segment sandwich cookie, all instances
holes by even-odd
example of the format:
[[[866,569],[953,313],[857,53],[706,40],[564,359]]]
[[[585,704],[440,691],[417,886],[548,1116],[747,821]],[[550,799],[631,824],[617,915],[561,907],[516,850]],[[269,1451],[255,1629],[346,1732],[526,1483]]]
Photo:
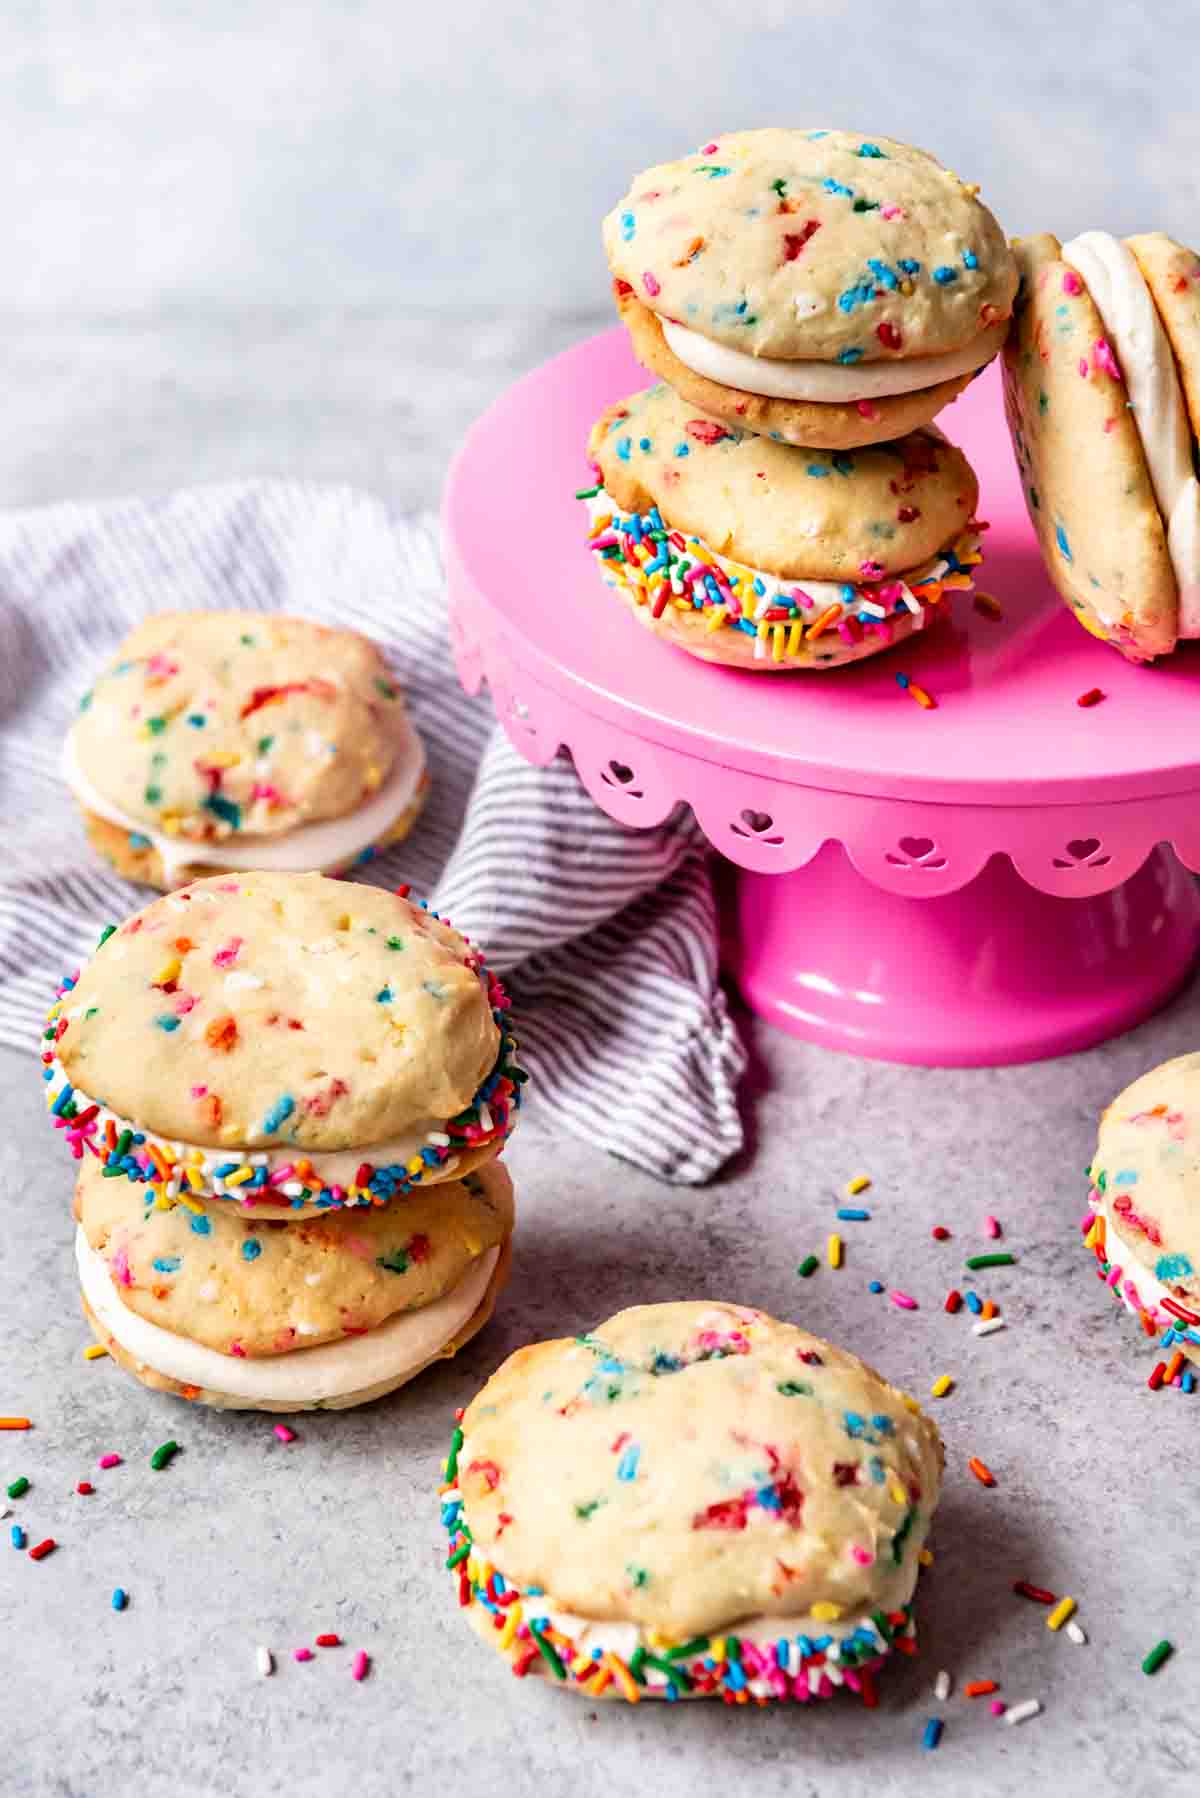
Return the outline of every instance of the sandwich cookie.
[[[282,1410],[355,1405],[407,1382],[433,1360],[453,1353],[486,1323],[508,1270],[513,1219],[512,1182],[499,1162],[363,1213],[339,1212],[286,1222],[244,1217],[227,1207],[181,1195],[173,1201],[123,1179],[106,1179],[103,1162],[85,1156],[75,1189],[76,1253],[85,1313],[97,1337],[119,1363],[147,1385],[216,1407]]]
[[[1000,226],[969,186],[926,153],[885,137],[867,140],[846,131],[767,129],[727,134],[682,159],[646,170],[602,225],[616,302],[639,360],[714,419],[805,446],[843,449],[896,438],[932,420],[1001,348],[1017,285],[1016,267]]]
[[[424,802],[428,785],[424,752],[379,648],[357,633],[284,616],[215,611],[150,616],[134,630],[90,689],[64,745],[62,768],[93,844],[121,876],[170,890],[213,869],[342,872],[407,835]]]
[[[1064,245],[1047,233],[1014,244],[1023,286],[1004,360],[1005,406],[1028,508],[1051,581],[1085,628],[1137,661],[1169,653],[1180,640],[1200,638],[1200,483],[1197,479],[1195,439],[1200,430],[1200,258],[1159,232],[1120,240],[1104,232],[1088,231]]]
[[[511,1355],[462,1415],[445,1472],[442,1505],[450,1568],[469,1622],[506,1656],[515,1675],[535,1673],[594,1697],[722,1697],[728,1702],[822,1698],[844,1685],[872,1702],[874,1673],[893,1649],[915,1650],[912,1601],[922,1547],[939,1494],[943,1455],[937,1430],[916,1403],[852,1355],[758,1311],[726,1304],[683,1302],[626,1309],[583,1337],[534,1344]]]
[[[96,1158],[108,1180],[122,1177],[158,1197],[220,1201],[255,1217],[299,1217],[331,1209],[379,1206],[418,1187],[461,1178],[499,1154],[515,1122],[524,1073],[516,1064],[506,996],[473,947],[434,914],[397,894],[309,873],[213,877],[167,895],[104,934],[92,960],[62,983],[48,1018],[42,1049],[48,1106],[76,1159]]]
[[[1116,1098],[1101,1118],[1096,1154],[1089,1172],[1092,1186],[1088,1199],[1095,1216],[1086,1238],[1099,1263],[1099,1273],[1116,1298],[1139,1319],[1147,1336],[1163,1331],[1162,1346],[1179,1348],[1189,1360],[1200,1362],[1200,1052],[1173,1059],[1141,1077]]]
[[[921,629],[948,592],[972,586],[971,570],[980,560],[976,479],[965,457],[933,427],[856,451],[804,450],[776,443],[697,413],[689,401],[662,384],[607,409],[593,429],[588,449],[597,485],[584,491],[591,520],[589,545],[605,582],[628,602],[640,623],[701,659],[761,671],[832,667],[868,656]]]

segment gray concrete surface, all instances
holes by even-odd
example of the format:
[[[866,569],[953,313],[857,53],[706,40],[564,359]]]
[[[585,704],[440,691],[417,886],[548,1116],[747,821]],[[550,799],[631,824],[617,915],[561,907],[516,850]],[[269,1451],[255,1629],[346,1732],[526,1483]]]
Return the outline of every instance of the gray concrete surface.
[[[33,1057],[0,1056],[0,1190],[6,1196],[0,1298],[0,1411],[34,1418],[29,1436],[0,1434],[0,1475],[34,1482],[15,1508],[35,1539],[52,1533],[62,1546],[40,1565],[0,1544],[0,1791],[4,1798],[367,1798],[391,1793],[546,1794],[753,1792],[767,1798],[1018,1795],[1040,1777],[1071,1798],[1166,1784],[1187,1792],[1200,1775],[1193,1623],[1200,1591],[1194,1551],[1196,1399],[1148,1393],[1142,1339],[1096,1283],[1077,1231],[1097,1109],[1134,1074],[1200,1038],[1200,994],[1194,991],[1141,1030],[1108,1048],[1036,1068],[948,1073],[858,1063],[751,1026],[750,1152],[708,1191],[674,1191],[549,1130],[534,1099],[510,1152],[522,1210],[513,1285],[494,1323],[458,1362],[364,1412],[303,1419],[285,1448],[262,1417],[216,1417],[147,1393],[106,1362],[86,1363],[69,1244],[70,1171],[44,1120]],[[882,1707],[732,1713],[722,1706],[598,1708],[530,1681],[518,1686],[459,1619],[442,1565],[434,1489],[455,1408],[520,1341],[588,1326],[625,1303],[684,1294],[730,1296],[795,1316],[852,1347],[922,1395],[943,1370],[959,1383],[935,1408],[948,1444],[948,1482],[920,1600],[923,1652],[885,1684]],[[0,436],[0,493],[27,502],[262,470],[357,480],[405,501],[432,500],[460,424],[513,375],[582,328],[577,318],[481,328],[455,364],[433,319],[319,310],[268,319],[257,313],[13,323],[1,335],[7,430]],[[986,1341],[940,1307],[993,1212],[1021,1263],[987,1282],[1010,1326]],[[936,1755],[918,1745],[937,1669],[1000,1680],[1007,1700],[1040,1695],[1045,1714],[1014,1730],[956,1694]],[[871,1223],[846,1226],[846,1267],[799,1281],[796,1263],[825,1239],[841,1182],[862,1168],[873,1176]],[[1019,1576],[1077,1595],[1090,1644],[1077,1649],[1009,1590]],[[325,1628],[373,1655],[371,1679],[355,1686],[346,1649],[297,1666],[289,1651]],[[916,1294],[922,1309],[906,1315],[866,1289],[874,1276]],[[1180,1651],[1153,1681],[1140,1674],[1140,1658],[1164,1634]],[[184,1450],[165,1473],[150,1472],[149,1451],[172,1435]],[[987,1492],[965,1470],[973,1453],[991,1464],[998,1484]],[[279,1656],[275,1679],[255,1677],[256,1643]],[[439,355],[447,403],[429,399],[428,366]],[[126,1464],[104,1475],[94,1465],[110,1449]],[[131,1593],[124,1615],[109,1608],[115,1584]]]

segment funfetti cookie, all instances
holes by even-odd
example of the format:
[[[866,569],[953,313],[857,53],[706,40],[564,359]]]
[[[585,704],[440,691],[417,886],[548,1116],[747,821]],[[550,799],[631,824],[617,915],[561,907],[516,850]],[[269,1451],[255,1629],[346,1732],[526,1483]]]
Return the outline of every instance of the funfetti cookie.
[[[603,578],[646,627],[701,659],[759,671],[829,668],[870,655],[920,629],[950,591],[971,586],[970,570],[980,561],[976,479],[965,457],[933,427],[855,451],[802,450],[735,429],[701,413],[672,389],[662,384],[608,408],[592,431],[589,450],[597,485],[583,491],[591,519],[590,547]]]
[[[1004,356],[1005,405],[1026,499],[1050,579],[1084,626],[1136,661],[1168,653],[1179,640],[1200,637],[1200,485],[1196,473],[1194,437],[1200,432],[1200,258],[1160,233],[1120,239],[1091,230],[1066,244],[1046,233],[1013,244],[1023,279],[1016,315]]]
[[[1116,1298],[1139,1319],[1147,1337],[1160,1337],[1163,1348],[1178,1348],[1186,1359],[1200,1363],[1200,1052],[1173,1059],[1139,1078],[1116,1098],[1103,1114],[1090,1175],[1093,1220],[1086,1239],[1099,1262],[1099,1273]]]
[[[63,770],[94,846],[125,877],[170,890],[212,869],[341,872],[406,835],[423,805],[428,783],[424,754],[399,690],[376,646],[357,633],[286,616],[217,611],[157,615],[142,621],[89,689],[64,747]]]
[[[969,186],[923,151],[889,139],[840,131],[775,128],[725,134],[689,156],[646,170],[603,224],[617,304],[639,360],[705,414],[803,447],[845,448],[897,438],[933,419],[1000,350],[1018,276],[1002,230]]]
[[[432,1361],[452,1354],[486,1323],[508,1270],[513,1219],[512,1184],[500,1162],[365,1211],[340,1211],[289,1221],[265,1219],[182,1193],[164,1201],[149,1187],[106,1177],[103,1161],[84,1155],[76,1190],[76,1254],[84,1311],[97,1337],[125,1369],[150,1386],[217,1407],[285,1411],[317,1407],[341,1408],[381,1396],[411,1379]]]
[[[104,935],[90,962],[63,983],[48,1018],[43,1056],[48,1106],[76,1159],[95,1157],[111,1180],[123,1176],[155,1198],[215,1200],[256,1219],[380,1205],[417,1187],[464,1176],[498,1154],[514,1124],[523,1074],[516,1064],[505,995],[473,947],[435,915],[396,893],[313,875],[257,874],[209,878],[159,899]]]
[[[844,1686],[871,1700],[873,1675],[893,1649],[914,1650],[912,1602],[922,1548],[939,1495],[942,1454],[938,1432],[916,1403],[852,1355],[793,1325],[744,1307],[700,1301],[626,1309],[582,1337],[533,1344],[512,1355],[468,1407],[454,1436],[441,1498],[450,1569],[470,1623],[523,1675],[533,1673],[594,1697],[721,1697],[729,1701],[822,1698]]]

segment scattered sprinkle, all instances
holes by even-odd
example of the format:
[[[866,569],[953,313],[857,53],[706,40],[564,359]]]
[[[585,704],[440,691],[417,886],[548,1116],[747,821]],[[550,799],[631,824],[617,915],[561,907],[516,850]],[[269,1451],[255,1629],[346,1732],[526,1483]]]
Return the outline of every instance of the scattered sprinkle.
[[[113,1590],[111,1604],[113,1610],[119,1612],[124,1611],[128,1604],[128,1595],[124,1588],[118,1587]]]
[[[869,1282],[868,1289],[872,1294],[881,1294],[885,1289],[883,1283],[878,1280],[873,1280]]]
[[[936,1677],[934,1685],[934,1696],[937,1701],[944,1702],[948,1699],[951,1691],[951,1674],[946,1670],[940,1670]]]
[[[973,600],[974,609],[982,615],[993,621],[1001,621],[1004,616],[1003,608],[995,597],[988,593],[976,591]]]
[[[828,1265],[834,1269],[841,1268],[843,1261],[843,1244],[840,1235],[832,1232],[828,1238],[827,1253]]]
[[[1064,1634],[1076,1645],[1086,1645],[1088,1639],[1086,1633],[1082,1627],[1074,1618],[1066,1623]]]
[[[83,1357],[87,1362],[108,1357],[109,1351],[105,1345],[98,1343],[92,1343],[84,1348]]]
[[[352,1667],[352,1676],[355,1680],[360,1682],[366,1678],[370,1665],[370,1660],[368,1654],[360,1649],[355,1655]]]
[[[30,1558],[36,1561],[40,1561],[54,1552],[57,1546],[54,1538],[48,1537],[28,1551]]]
[[[888,1293],[892,1303],[902,1310],[914,1310],[919,1309],[918,1301],[910,1295],[902,1291],[894,1289]]]
[[[1040,1700],[1033,1698],[1005,1710],[1003,1714],[1003,1721],[1009,1725],[1016,1725],[1032,1718],[1040,1713],[1042,1708]]]
[[[1047,1628],[1056,1633],[1073,1614],[1077,1607],[1075,1598],[1069,1596],[1063,1596],[1045,1618]]]
[[[937,1225],[932,1228],[931,1234],[934,1240],[943,1241],[950,1239],[952,1233],[945,1226]]]
[[[296,1432],[284,1423],[277,1423],[272,1431],[281,1442],[288,1443],[296,1440]]]
[[[334,1647],[342,1645],[340,1636],[332,1631],[316,1635],[315,1641],[317,1647]]]
[[[1174,1654],[1174,1646],[1168,1639],[1162,1639],[1156,1645],[1146,1656],[1141,1664],[1143,1674],[1152,1675]]]
[[[962,1294],[956,1289],[951,1289],[948,1293],[944,1302],[944,1310],[951,1314],[957,1313],[962,1308],[963,1302]]]
[[[258,1674],[263,1677],[269,1677],[274,1671],[275,1664],[273,1655],[268,1647],[260,1645],[256,1649],[255,1659]]]
[[[1005,1329],[1007,1325],[1002,1317],[995,1316],[983,1320],[973,1326],[973,1334],[978,1337],[988,1336]]]
[[[836,1214],[839,1221],[869,1221],[872,1213],[867,1209],[851,1207],[838,1207]]]
[[[7,1498],[14,1499],[20,1497],[30,1489],[30,1480],[24,1476],[18,1476],[6,1488]]]
[[[921,1741],[922,1749],[932,1751],[938,1747],[944,1727],[942,1719],[935,1717],[931,1717],[925,1722]]]
[[[179,1450],[180,1445],[173,1439],[162,1444],[154,1450],[150,1458],[150,1465],[153,1470],[160,1471],[166,1468]]]
[[[985,1233],[989,1238],[997,1239],[1001,1237],[1002,1233],[1002,1229],[997,1219],[989,1215],[984,1218],[984,1225]]]
[[[970,1682],[964,1685],[963,1690],[965,1696],[969,1698],[988,1696],[999,1690],[999,1684],[995,1680],[984,1679]]]
[[[943,1374],[934,1381],[930,1390],[933,1397],[938,1398],[948,1395],[954,1388],[954,1381],[951,1376]]]
[[[972,1456],[968,1461],[968,1467],[977,1480],[986,1487],[994,1487],[996,1483],[994,1475],[988,1466],[977,1457]]]
[[[26,1537],[24,1529],[17,1525],[13,1525],[10,1530],[10,1541],[13,1548],[19,1550],[24,1548],[26,1543]]]
[[[1056,1603],[1056,1595],[1051,1591],[1035,1586],[1025,1580],[1018,1580],[1013,1583],[1013,1592],[1039,1604],[1050,1605]]]
[[[87,1496],[92,1495],[95,1489],[91,1482],[84,1480],[77,1482],[76,1491],[77,1495]]]
[[[0,1417],[0,1430],[25,1430],[31,1427],[30,1418],[13,1416],[14,1417]]]
[[[122,1457],[118,1454],[109,1452],[99,1458],[98,1467],[102,1470],[108,1470],[122,1463]]]
[[[968,1270],[973,1271],[1016,1264],[1016,1256],[1006,1251],[997,1251],[971,1256],[966,1259],[965,1265]]]
[[[870,1188],[871,1184],[871,1177],[864,1174],[860,1174],[852,1178],[846,1185],[846,1195],[853,1197]]]
[[[314,1659],[313,1651],[307,1645],[293,1650],[293,1657],[296,1662],[302,1663],[310,1661]]]
[[[1093,688],[1082,694],[1077,698],[1076,705],[1082,708],[1090,708],[1102,702],[1107,696],[1100,688]]]
[[[820,1264],[819,1259],[815,1254],[810,1254],[798,1265],[797,1272],[800,1277],[808,1279],[816,1271]]]
[[[937,709],[937,701],[927,690],[910,680],[907,686],[907,690],[916,703],[924,709]]]

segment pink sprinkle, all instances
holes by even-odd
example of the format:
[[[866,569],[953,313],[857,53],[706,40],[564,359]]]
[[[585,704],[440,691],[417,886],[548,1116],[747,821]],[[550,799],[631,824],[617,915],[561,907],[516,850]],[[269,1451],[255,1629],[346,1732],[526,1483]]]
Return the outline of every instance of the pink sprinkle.
[[[185,993],[181,993],[175,998],[174,1009],[177,1016],[185,1016],[193,1009],[198,1002],[196,996]]]
[[[1005,1703],[1001,1700],[995,1699],[991,1703],[989,1707],[992,1715],[998,1717],[1003,1715],[1006,1709]]]
[[[194,1099],[199,1099],[207,1095],[208,1091],[207,1085],[196,1085],[191,1087],[190,1092],[190,1096]]]
[[[121,1464],[122,1458],[119,1454],[113,1453],[108,1453],[101,1457],[98,1462],[99,1469],[106,1470]]]
[[[800,588],[793,588],[790,593],[789,598],[803,609],[812,609],[814,603],[811,597]]]
[[[871,1551],[859,1545],[851,1545],[851,1556],[860,1566],[869,1566],[873,1564],[875,1557]]]
[[[212,959],[214,966],[222,969],[230,967],[236,959],[244,940],[234,935],[229,942],[216,952]]]
[[[892,1301],[897,1307],[907,1310],[915,1310],[919,1308],[918,1302],[913,1297],[899,1290],[892,1290],[889,1295]]]
[[[1094,367],[1102,370],[1118,382],[1122,381],[1121,372],[1112,349],[1106,339],[1100,338],[1092,348],[1092,362]]]
[[[269,1177],[271,1185],[280,1185],[291,1179],[295,1172],[295,1164],[288,1164],[282,1167],[273,1169]]]
[[[646,271],[643,275],[643,283],[646,293],[651,297],[657,296],[661,291],[661,285],[651,271]]]
[[[132,1285],[132,1276],[129,1266],[126,1250],[122,1247],[112,1257],[110,1263],[111,1270],[121,1284],[128,1286]]]
[[[301,1663],[310,1661],[314,1658],[312,1650],[307,1647],[302,1647],[294,1650],[293,1653],[294,1660]]]
[[[889,204],[881,208],[881,217],[886,220],[891,220],[905,216],[902,208],[893,203]]]
[[[279,1423],[274,1426],[274,1433],[279,1440],[286,1443],[296,1440],[296,1433],[285,1424]]]
[[[1065,293],[1074,296],[1083,292],[1083,285],[1077,273],[1071,269],[1067,269],[1064,274],[1062,282],[1062,288]]]
[[[1078,371],[1081,377],[1086,380],[1089,373],[1089,365],[1086,358],[1080,358],[1078,364]]]
[[[866,399],[861,399],[856,402],[856,409],[861,416],[869,420],[875,420],[880,416],[877,407],[870,401]]]
[[[716,153],[718,149],[718,143],[714,141],[703,147],[701,154],[706,155],[711,155]]]
[[[356,1653],[352,1665],[352,1675],[355,1680],[361,1682],[367,1675],[370,1664],[369,1657],[365,1651],[360,1650]]]
[[[994,1239],[1000,1238],[1002,1234],[1001,1226],[995,1217],[989,1215],[985,1217],[984,1224],[985,1232],[988,1237]]]

